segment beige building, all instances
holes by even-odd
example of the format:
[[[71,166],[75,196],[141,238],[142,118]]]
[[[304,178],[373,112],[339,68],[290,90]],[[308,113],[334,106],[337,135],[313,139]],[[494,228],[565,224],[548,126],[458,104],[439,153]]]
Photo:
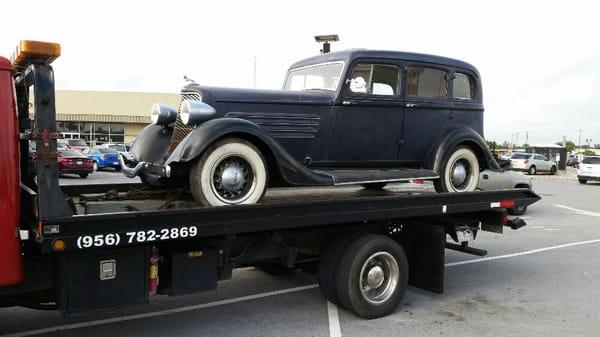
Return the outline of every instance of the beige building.
[[[116,92],[102,91],[82,91],[56,90],[57,129],[66,138],[80,138],[84,139],[93,145],[109,142],[116,143],[128,143],[133,141],[142,128],[150,123],[150,109],[153,104],[158,102],[168,104],[177,108],[179,103],[179,94],[173,93]]]

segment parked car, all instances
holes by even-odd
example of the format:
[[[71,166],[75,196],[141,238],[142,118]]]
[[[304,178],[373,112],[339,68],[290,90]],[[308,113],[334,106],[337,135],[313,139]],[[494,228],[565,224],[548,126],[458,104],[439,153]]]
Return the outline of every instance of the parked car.
[[[569,156],[567,160],[566,165],[572,167],[577,167],[577,166],[582,158],[583,156],[579,154],[575,154],[573,155],[569,155]]]
[[[483,170],[480,174],[480,178],[478,188],[482,190],[494,190],[507,189],[522,188],[533,189],[533,179],[519,172],[511,171],[508,170],[503,172],[499,172],[490,170]],[[524,215],[527,209],[527,205],[523,204],[520,204],[508,209],[508,212],[513,215]]]
[[[113,143],[105,143],[100,146],[100,147],[105,148],[109,148],[117,151],[118,152],[127,152],[128,150],[125,144]]]
[[[64,139],[57,139],[57,150],[71,150],[71,148],[68,144],[68,140]]]
[[[512,158],[513,154],[512,152],[505,152],[507,153],[502,153],[499,157],[499,159],[504,160],[510,160]]]
[[[70,150],[59,150],[58,153],[58,162],[59,174],[76,174],[83,178],[87,178],[88,174],[93,172],[93,161],[87,158],[85,155],[78,151]]]
[[[140,176],[143,182],[153,185],[188,184],[196,200],[205,205],[221,205],[257,203],[265,193],[267,186],[289,186],[361,184],[367,188],[382,188],[386,183],[420,178],[433,180],[437,191],[444,192],[474,191],[478,185],[480,169],[501,170],[483,139],[483,110],[481,81],[477,69],[468,63],[438,56],[399,52],[363,50],[351,50],[320,55],[297,62],[290,67],[281,90],[238,89],[206,87],[191,82],[182,89],[179,110],[163,104],[155,104],[152,109],[152,124],[141,131],[128,154],[122,155],[123,172],[130,177]]]
[[[93,147],[88,153],[87,157],[93,161],[93,170],[95,171],[100,170],[104,168],[113,168],[117,171],[121,171],[121,166],[119,162],[118,153],[116,150],[110,148],[98,147]]]
[[[540,154],[522,153],[515,153],[511,159],[511,170],[522,171],[526,172],[530,175],[534,175],[540,172],[548,172],[553,175],[557,173],[557,167],[556,162],[550,160],[545,156]]]
[[[578,167],[577,172],[578,179],[579,183],[584,184],[588,181],[600,181],[600,156],[587,156],[589,157],[584,157]]]
[[[83,139],[68,139],[67,142],[70,148],[73,150],[79,151],[83,153],[87,153],[88,152],[90,148],[87,142]]]

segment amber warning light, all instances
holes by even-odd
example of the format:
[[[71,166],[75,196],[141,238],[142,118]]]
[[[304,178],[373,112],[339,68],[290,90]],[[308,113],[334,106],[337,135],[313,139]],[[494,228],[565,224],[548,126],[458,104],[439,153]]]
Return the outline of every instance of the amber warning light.
[[[61,52],[60,44],[56,43],[44,42],[39,41],[21,40],[11,58],[12,65],[18,68],[23,67],[27,64],[35,62],[50,63],[60,56]]]

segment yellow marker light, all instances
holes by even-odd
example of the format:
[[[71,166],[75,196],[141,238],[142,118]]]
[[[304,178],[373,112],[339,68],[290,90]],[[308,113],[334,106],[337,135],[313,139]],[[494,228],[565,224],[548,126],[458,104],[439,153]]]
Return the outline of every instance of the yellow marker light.
[[[64,250],[65,246],[65,242],[62,240],[58,239],[53,241],[52,246],[55,251],[60,251]]]
[[[61,52],[60,44],[47,42],[25,40],[21,40],[15,51],[11,57],[11,61],[16,68],[22,65],[26,62],[39,61],[50,63],[60,56]]]

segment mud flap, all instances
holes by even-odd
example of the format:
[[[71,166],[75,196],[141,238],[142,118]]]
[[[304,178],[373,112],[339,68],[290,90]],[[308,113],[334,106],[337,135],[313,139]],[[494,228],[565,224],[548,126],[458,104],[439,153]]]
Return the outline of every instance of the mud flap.
[[[403,225],[402,235],[399,241],[406,253],[409,264],[409,284],[418,288],[440,294],[444,293],[445,249],[446,235],[444,227],[434,225],[418,223]]]

